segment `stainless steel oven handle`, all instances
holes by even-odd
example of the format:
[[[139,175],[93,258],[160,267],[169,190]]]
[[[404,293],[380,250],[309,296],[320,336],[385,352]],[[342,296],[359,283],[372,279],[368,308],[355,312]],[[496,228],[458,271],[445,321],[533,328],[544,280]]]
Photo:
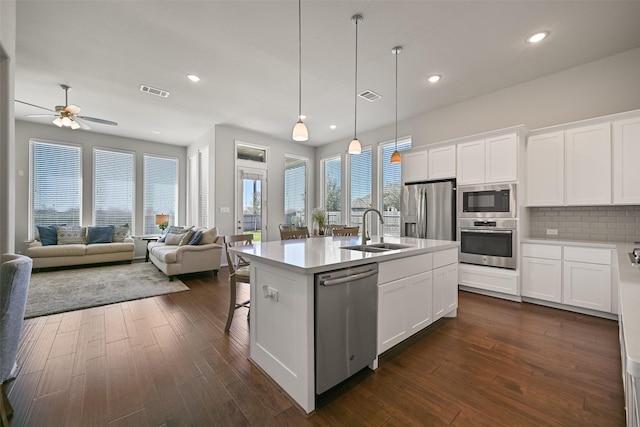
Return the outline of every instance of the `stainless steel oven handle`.
[[[514,230],[495,230],[475,229],[461,229],[461,232],[481,233],[490,234],[512,234]]]

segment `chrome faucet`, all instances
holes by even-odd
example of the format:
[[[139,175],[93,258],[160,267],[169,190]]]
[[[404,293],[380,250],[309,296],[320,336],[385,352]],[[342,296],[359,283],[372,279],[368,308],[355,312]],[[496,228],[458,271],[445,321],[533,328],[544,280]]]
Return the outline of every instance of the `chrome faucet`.
[[[373,208],[369,208],[363,213],[362,222],[363,227],[362,242],[363,246],[370,238],[371,237],[367,236],[366,221],[366,217],[367,213],[372,211],[378,214],[380,221],[381,226],[385,223],[381,214],[378,210]]]

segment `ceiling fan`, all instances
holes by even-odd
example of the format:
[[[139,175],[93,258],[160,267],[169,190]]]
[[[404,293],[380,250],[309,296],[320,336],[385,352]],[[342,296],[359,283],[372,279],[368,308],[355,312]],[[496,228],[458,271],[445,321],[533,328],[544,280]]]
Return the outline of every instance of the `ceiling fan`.
[[[83,121],[88,121],[108,125],[117,126],[117,122],[107,120],[98,118],[78,115],[81,109],[80,107],[68,103],[68,91],[72,88],[62,83],[61,87],[65,92],[65,105],[63,106],[59,105],[55,107],[55,110],[18,100],[14,100],[17,102],[49,111],[55,114],[33,114],[25,116],[27,117],[39,117],[56,116],[52,123],[60,127],[69,127],[72,129],[76,129],[81,128],[87,130],[92,129]]]

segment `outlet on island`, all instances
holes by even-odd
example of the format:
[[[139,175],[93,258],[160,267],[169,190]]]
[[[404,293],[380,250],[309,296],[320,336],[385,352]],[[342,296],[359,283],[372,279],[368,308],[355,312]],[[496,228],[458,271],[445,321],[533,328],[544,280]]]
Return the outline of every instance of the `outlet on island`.
[[[556,229],[547,229],[546,232],[547,235],[556,235],[557,237],[558,233],[558,230]]]

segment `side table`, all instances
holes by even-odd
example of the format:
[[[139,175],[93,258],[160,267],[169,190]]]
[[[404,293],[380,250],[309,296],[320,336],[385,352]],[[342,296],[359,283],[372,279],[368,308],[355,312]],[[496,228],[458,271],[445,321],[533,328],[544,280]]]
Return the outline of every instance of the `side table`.
[[[162,236],[154,235],[150,235],[148,236],[143,236],[137,237],[140,239],[146,242],[146,249],[145,262],[149,262],[149,250],[148,245],[150,241],[155,241]]]

